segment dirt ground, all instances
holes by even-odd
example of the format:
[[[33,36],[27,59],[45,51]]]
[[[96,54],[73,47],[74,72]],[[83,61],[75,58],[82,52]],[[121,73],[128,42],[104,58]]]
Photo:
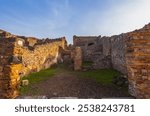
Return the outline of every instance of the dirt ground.
[[[67,97],[84,98],[92,99],[92,98],[96,99],[105,98],[126,98],[131,97],[127,92],[123,91],[122,90],[122,89],[112,84],[113,85],[105,85],[98,83],[94,80],[93,79],[85,78],[78,77],[75,73],[67,72],[62,72],[58,74],[57,74],[53,77],[52,77],[45,81],[41,82],[37,84],[34,84],[31,86],[33,90],[34,89],[36,94],[40,96],[45,96],[48,98],[52,98]],[[29,94],[31,93],[27,93],[27,96],[33,96]]]

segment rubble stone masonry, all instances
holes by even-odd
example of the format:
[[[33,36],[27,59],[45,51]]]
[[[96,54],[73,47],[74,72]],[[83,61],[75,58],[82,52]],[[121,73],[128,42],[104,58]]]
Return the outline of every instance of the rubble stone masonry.
[[[0,98],[14,98],[18,96],[19,94],[18,90],[19,88],[20,82],[20,78],[23,77],[23,76],[33,72],[37,72],[41,70],[42,69],[48,68],[53,64],[57,63],[58,57],[60,53],[59,50],[60,47],[64,49],[66,45],[66,41],[64,37],[54,40],[39,40],[35,38],[30,38],[18,36],[16,36],[2,30],[0,30]]]
[[[143,28],[139,30],[137,30],[133,32],[129,33],[128,38],[126,38],[126,58],[127,67],[128,71],[129,89],[130,94],[136,97],[137,98],[150,98],[150,24],[148,25],[147,25]]]
[[[74,36],[74,47],[78,46],[82,48],[82,50],[84,53],[83,60],[89,60],[89,59],[94,62],[95,67],[100,69],[103,68],[112,68],[117,70],[128,76],[129,86],[129,93],[137,98],[150,98],[150,24],[147,25],[141,29],[133,31],[134,32],[124,33],[122,34],[109,37],[105,37],[97,36],[98,37],[93,36],[93,40],[91,36],[90,37],[90,38],[86,36]]]
[[[122,34],[118,35],[110,37],[111,43],[111,50],[110,48],[111,56],[111,60],[112,68],[117,70],[123,73],[123,74],[127,74],[127,70],[125,56],[125,51],[126,47],[125,49],[126,44],[125,40],[126,40],[128,34]]]

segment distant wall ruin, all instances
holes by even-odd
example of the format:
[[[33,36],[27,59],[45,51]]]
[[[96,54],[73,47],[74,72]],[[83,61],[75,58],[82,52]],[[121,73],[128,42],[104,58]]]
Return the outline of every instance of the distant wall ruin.
[[[113,68],[122,72],[122,73],[126,74],[125,54],[124,44],[125,46],[124,40],[122,36],[123,35],[118,35],[120,36],[105,37],[97,36],[99,37],[93,36],[74,36],[74,46],[78,46],[82,48],[83,54],[83,60],[86,61],[92,61],[94,63],[93,66],[95,69],[112,68]]]
[[[109,68],[111,67],[110,50],[110,40],[106,37],[101,38],[101,36],[95,37],[97,36],[74,36],[73,39],[73,43],[74,47],[79,46],[77,47],[81,47],[83,54],[83,60],[86,61],[93,61],[94,64],[94,68]]]
[[[108,68],[113,68],[123,73],[124,74],[128,75],[129,87],[129,93],[137,98],[150,98],[150,47],[150,24],[148,25],[147,25],[143,28],[142,29],[131,32],[113,36],[109,37],[93,36],[95,37],[89,36],[74,36],[74,47],[78,46],[82,48],[84,54],[83,59],[84,60],[90,60],[94,62],[93,66],[97,69]]]

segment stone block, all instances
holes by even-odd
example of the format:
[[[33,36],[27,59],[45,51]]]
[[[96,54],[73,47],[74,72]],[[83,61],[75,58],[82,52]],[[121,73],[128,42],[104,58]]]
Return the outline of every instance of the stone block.
[[[80,47],[76,47],[74,53],[75,51],[74,62],[74,70],[76,71],[77,70],[81,70],[82,68],[82,51]]]
[[[27,80],[22,80],[21,85],[24,86],[28,86],[29,85],[29,81]]]

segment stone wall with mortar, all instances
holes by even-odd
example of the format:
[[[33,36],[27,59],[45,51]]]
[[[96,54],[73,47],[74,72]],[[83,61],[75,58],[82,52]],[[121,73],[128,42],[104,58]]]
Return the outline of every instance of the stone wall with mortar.
[[[126,34],[120,34],[122,35],[118,35],[110,37],[92,36],[90,36],[90,38],[87,36],[74,36],[74,46],[78,46],[82,48],[83,54],[83,59],[84,61],[88,60],[93,62],[94,63],[93,65],[95,69],[112,68],[116,69],[125,74],[127,74],[125,58],[125,42]]]
[[[118,35],[110,37],[111,43],[111,58],[112,68],[113,68],[123,73],[123,74],[127,74],[127,70],[125,56],[125,48],[126,44],[125,40],[126,40],[128,34],[120,34],[122,35]]]
[[[111,45],[109,37],[102,37],[97,41],[97,45],[95,45],[96,51],[94,51],[91,56],[91,57],[93,56],[92,60],[94,63],[94,68],[97,69],[101,69],[110,68],[112,67],[111,60]]]
[[[94,36],[73,36],[73,44],[74,46],[78,46],[81,47],[83,54],[82,52],[83,56],[83,59],[87,61],[90,60],[92,60],[93,57],[91,57],[93,52],[97,50],[98,52],[97,48],[98,50],[98,47],[96,47],[98,42],[96,41],[98,41],[100,37]]]
[[[73,43],[74,47],[81,47],[83,55],[83,60],[86,61],[92,61],[93,63],[93,68],[97,69],[100,68],[109,68],[111,67],[110,50],[110,39],[108,37],[94,36],[74,36],[73,39]]]
[[[97,68],[108,68],[110,67],[115,69],[127,75],[128,75],[129,87],[129,93],[137,98],[150,98],[150,48],[150,24],[149,24],[142,28],[143,29],[136,30],[132,32],[122,34],[110,37],[102,37],[95,40],[95,36],[92,41],[96,41],[96,44],[93,44],[93,48],[95,48],[95,50],[90,48],[91,47],[87,46],[89,48],[83,49],[82,48],[83,52],[88,52],[85,50],[91,50],[92,52],[89,59],[92,60]],[[84,45],[88,45],[88,42],[84,40],[86,37],[81,39],[80,36],[74,36],[76,37],[74,47],[82,45],[77,43],[84,43]],[[87,54],[85,54],[85,53],[83,54],[85,58]],[[79,40],[81,42],[76,42]],[[105,67],[102,65],[106,65]]]
[[[57,61],[59,57],[58,57],[60,53],[59,54],[59,49],[60,47],[64,48],[64,43],[62,42],[66,40],[65,39],[61,39],[58,41],[54,41],[49,43],[47,42],[42,43],[42,42],[35,44],[33,48],[32,49],[27,47],[20,46],[16,46],[15,45],[13,54],[17,59],[17,56],[19,60],[19,57],[23,66],[22,73],[20,74],[25,75],[32,72],[37,72],[41,70],[41,69],[45,69],[50,67],[52,65],[56,63],[57,63]]]
[[[61,54],[59,48],[64,49],[67,43],[66,42],[65,37],[54,40],[47,39],[45,40],[39,40],[35,38],[29,38],[20,36],[16,36],[2,30],[0,30],[0,98],[14,98],[18,96],[19,95],[18,88],[19,90],[20,80],[21,77],[30,73],[39,71],[42,69],[48,68],[53,64],[57,63],[58,58],[59,54]]]
[[[143,28],[139,30],[137,30],[128,34],[128,36],[126,39],[126,59],[127,67],[128,71],[129,89],[130,94],[136,97],[137,98],[150,98],[150,24],[148,25],[147,25]]]
[[[12,55],[13,57],[13,52],[15,44],[16,38],[15,36],[2,30],[0,30],[0,98],[14,98],[19,95],[18,91],[19,83],[20,78],[19,71],[22,67],[21,66],[19,63],[15,63],[17,64],[12,63],[13,58]]]
[[[93,68],[97,69],[110,68],[111,68],[111,56],[110,52],[111,46],[109,37],[93,36],[74,36],[74,42],[73,40],[74,44],[73,42],[74,47],[79,46],[77,47],[81,47],[83,54],[83,60],[86,61],[92,61],[93,63]]]

